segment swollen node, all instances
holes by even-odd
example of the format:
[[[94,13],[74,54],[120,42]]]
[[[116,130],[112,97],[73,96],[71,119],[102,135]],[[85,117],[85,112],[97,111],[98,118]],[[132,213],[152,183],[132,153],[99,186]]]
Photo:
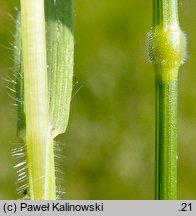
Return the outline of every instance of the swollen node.
[[[147,34],[148,52],[148,57],[151,64],[162,66],[178,66],[178,67],[185,62],[186,56],[186,37],[184,33],[179,29],[181,28],[175,29],[170,28],[166,29],[165,28],[157,26],[159,27],[155,27]]]

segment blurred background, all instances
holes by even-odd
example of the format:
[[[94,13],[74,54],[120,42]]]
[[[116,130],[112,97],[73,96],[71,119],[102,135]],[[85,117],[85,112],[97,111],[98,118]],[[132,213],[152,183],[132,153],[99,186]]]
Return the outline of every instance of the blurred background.
[[[62,187],[66,192],[63,199],[154,199],[154,144],[155,136],[154,115],[155,109],[154,74],[153,67],[146,61],[146,34],[150,29],[152,21],[152,1],[123,0],[119,1],[109,0],[74,0],[75,8],[75,57],[74,84],[69,125],[65,134],[58,137],[57,141],[61,143],[62,157],[59,161],[63,171]],[[178,199],[196,199],[196,87],[195,83],[196,75],[196,27],[196,15],[195,11],[196,5],[195,0],[179,0],[179,12],[182,29],[188,34],[188,58],[186,64],[181,67],[179,75],[178,154]],[[13,105],[13,101],[8,95],[7,82],[3,80],[14,75],[11,69],[13,65],[13,53],[11,49],[13,41],[14,25],[16,14],[14,7],[18,5],[19,0],[1,0],[0,5],[0,199],[19,199],[16,190],[16,173],[13,167],[16,163],[10,153],[15,143],[20,142],[16,136],[16,109]]]

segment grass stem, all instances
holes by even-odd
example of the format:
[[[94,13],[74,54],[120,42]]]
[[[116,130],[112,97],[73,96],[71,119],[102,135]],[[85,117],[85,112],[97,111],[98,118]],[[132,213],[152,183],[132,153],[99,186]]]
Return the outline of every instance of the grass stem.
[[[171,200],[176,199],[177,189],[177,135],[177,83],[178,69],[171,69],[157,66],[155,70],[156,72],[156,134],[156,184],[156,199],[167,200]]]
[[[23,148],[24,150],[23,154],[26,155],[26,160],[19,163],[16,167],[24,166],[19,171],[19,183],[25,183],[19,187],[23,194],[27,194],[26,198],[33,200],[51,200],[58,199],[63,192],[58,179],[58,186],[55,180],[59,177],[55,175],[59,170],[55,164],[55,157],[54,152],[56,152],[54,141],[55,137],[65,132],[68,123],[71,99],[72,87],[74,55],[73,18],[73,5],[72,0],[34,0],[36,1],[21,0],[21,7],[16,24],[15,45],[14,60],[15,64],[16,90],[16,100],[18,107],[18,128],[17,135],[22,138],[25,144]]]
[[[184,34],[181,30],[179,24],[178,15],[177,0],[153,0],[153,25],[152,29],[148,34],[149,58],[150,62],[154,65],[156,78],[156,144],[155,167],[155,199],[172,200],[177,198],[177,94],[178,72],[180,65],[184,63],[185,59],[186,40]]]
[[[47,71],[46,52],[45,23],[44,4],[44,0],[37,0],[31,1],[25,0],[21,0],[21,26],[22,30],[21,34],[22,42],[22,54],[24,74],[24,99],[26,122],[26,139],[28,167],[29,188],[30,188],[29,194],[31,199],[41,200],[42,199],[55,199],[56,195],[55,181],[53,149],[51,145],[52,144],[50,136],[49,119],[48,86]]]

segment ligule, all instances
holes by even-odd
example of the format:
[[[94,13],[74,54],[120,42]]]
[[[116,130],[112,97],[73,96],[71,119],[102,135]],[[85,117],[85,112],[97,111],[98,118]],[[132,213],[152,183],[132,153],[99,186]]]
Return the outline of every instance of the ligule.
[[[49,0],[46,2],[45,0],[46,16],[46,27],[47,47],[48,69],[49,100],[50,120],[51,127],[52,137],[54,137],[61,133],[64,133],[66,129],[68,121],[70,105],[72,88],[73,68],[73,55],[74,45],[72,29],[73,24],[72,13],[72,0],[59,0],[57,1]]]
[[[56,174],[54,159],[56,158],[55,153],[54,138],[59,134],[65,132],[68,121],[72,89],[73,69],[73,53],[74,45],[72,29],[72,0],[42,0],[45,4],[41,5],[39,0],[35,0],[33,7],[37,7],[40,11],[45,9],[45,27],[40,28],[39,23],[27,23],[27,17],[35,22],[39,20],[36,18],[38,10],[33,13],[31,3],[27,1],[21,0],[21,11],[18,12],[18,20],[16,24],[14,63],[16,86],[16,101],[18,109],[18,118],[17,135],[24,140],[24,145],[13,150],[13,155],[17,158],[18,163],[15,167],[17,170],[19,187],[18,192],[25,195],[25,198],[36,199],[57,199],[63,193],[57,184],[58,180]],[[35,39],[41,37],[46,37],[46,48],[40,52],[47,52],[46,56],[47,60],[40,61],[38,49],[33,49],[40,43]],[[33,29],[28,30],[28,26],[37,25],[45,35],[36,35],[32,37],[32,41],[28,41],[29,32]],[[45,73],[43,69],[39,74],[34,70],[40,67],[44,68],[47,61],[47,71],[45,75],[40,73]],[[35,26],[35,34],[38,33]],[[46,80],[39,81],[45,77]],[[46,88],[46,95],[44,92],[44,88]],[[43,43],[41,49],[45,46]],[[20,19],[22,23],[21,28]],[[45,108],[45,112],[41,113],[44,110]],[[32,60],[34,61],[32,66]]]

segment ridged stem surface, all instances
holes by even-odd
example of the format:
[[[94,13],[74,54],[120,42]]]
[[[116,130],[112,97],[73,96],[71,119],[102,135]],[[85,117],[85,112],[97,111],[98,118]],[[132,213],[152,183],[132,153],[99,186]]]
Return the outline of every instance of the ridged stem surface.
[[[156,199],[167,200],[171,200],[176,199],[177,191],[177,129],[177,83],[178,69],[173,69],[162,67],[155,67],[156,75],[156,137]]]
[[[153,9],[154,13],[153,18],[153,22],[154,26],[162,25],[165,28],[169,27],[172,25],[173,27],[178,26],[179,21],[178,20],[178,7],[177,5],[178,1],[176,0],[153,0]]]

